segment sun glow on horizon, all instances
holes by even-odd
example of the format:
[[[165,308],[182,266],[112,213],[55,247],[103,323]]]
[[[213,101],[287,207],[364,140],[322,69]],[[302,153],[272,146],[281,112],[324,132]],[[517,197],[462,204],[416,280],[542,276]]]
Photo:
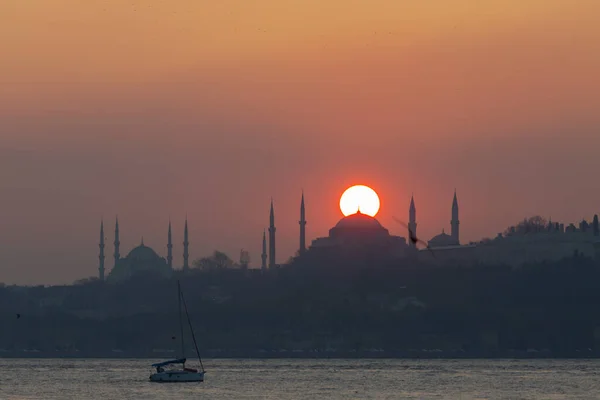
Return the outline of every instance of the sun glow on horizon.
[[[360,211],[362,213],[374,217],[378,212],[380,208],[380,201],[376,192],[370,187],[363,185],[356,185],[347,189],[342,195],[340,199],[340,210],[345,217],[354,214]]]

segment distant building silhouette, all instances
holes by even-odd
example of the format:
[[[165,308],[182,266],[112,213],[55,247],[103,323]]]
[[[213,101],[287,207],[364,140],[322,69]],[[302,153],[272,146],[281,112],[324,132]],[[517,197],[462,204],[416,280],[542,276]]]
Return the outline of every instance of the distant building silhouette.
[[[579,227],[572,223],[565,225],[551,220],[547,221],[538,215],[526,219],[500,233],[494,239],[485,239],[465,245],[451,245],[435,247],[436,255],[436,263],[460,265],[491,264],[495,265],[504,264],[516,267],[526,263],[535,263],[545,261],[556,261],[577,254],[596,258],[600,257],[600,237],[594,233],[594,223],[590,224],[585,219],[579,223]]]
[[[129,254],[125,258],[121,258],[116,265],[110,272],[107,281],[112,282],[119,282],[130,278],[141,273],[149,273],[158,274],[164,276],[169,276],[173,269],[168,267],[166,259],[161,257],[152,249],[144,245],[142,237],[141,245],[131,250]]]
[[[266,235],[266,231],[263,231],[262,249],[261,260],[261,270],[264,271],[267,269],[267,246]]]
[[[459,236],[459,208],[457,199],[456,190],[455,189],[453,198],[452,209],[451,231],[451,235],[454,241],[458,244],[460,243]]]
[[[99,279],[104,282],[105,276],[105,265],[104,267],[105,259],[104,249],[105,247],[105,238],[104,231],[103,220],[101,220],[100,237],[99,250],[100,248],[99,257]]]
[[[188,229],[188,224],[187,217],[186,215],[184,231],[183,252],[183,270],[189,270],[189,250]]]
[[[173,269],[172,240],[172,231],[171,222],[169,219],[167,241],[167,258],[160,257],[153,249],[145,245],[142,237],[141,244],[137,247],[132,249],[126,257],[122,258],[120,254],[120,232],[118,216],[115,221],[114,260],[114,264],[108,276],[106,276],[105,265],[105,241],[103,221],[101,221],[100,233],[99,254],[99,279],[114,282],[126,279],[138,273],[143,272],[157,273],[163,275],[169,275]],[[186,216],[184,232],[184,250],[183,269],[189,269],[189,242],[187,218]]]
[[[452,246],[460,246],[459,233],[459,211],[456,190],[455,190],[452,204],[451,215],[451,233],[452,234],[448,235],[443,228],[441,233],[433,237],[428,243],[431,248],[445,247]]]
[[[274,212],[273,199],[271,199],[270,215],[269,236],[269,268],[274,268],[276,265],[276,238],[275,236],[276,232]]]
[[[305,225],[306,227],[305,209],[304,194],[302,191],[302,195],[300,209],[300,219],[299,223],[300,227],[299,250],[299,255],[303,255],[306,250],[306,240]]]
[[[597,214],[591,223],[584,219],[578,224],[564,224],[537,216],[522,221],[492,239],[485,239],[465,245],[460,244],[460,224],[457,194],[455,189],[452,203],[449,235],[444,230],[428,241],[426,248],[417,248],[417,240],[407,241],[404,237],[392,235],[378,220],[360,212],[344,217],[329,231],[329,235],[312,240],[310,246],[306,246],[306,217],[305,196],[302,190],[300,206],[298,258],[308,253],[315,254],[312,249],[320,249],[360,251],[403,259],[400,264],[421,261],[429,263],[480,264],[496,264],[501,263],[513,265],[544,260],[555,260],[572,255],[574,251],[587,256],[600,256],[600,228]],[[130,276],[140,271],[153,271],[163,273],[173,270],[173,251],[171,220],[168,225],[167,254],[166,260],[142,243],[124,258],[120,256],[120,240],[118,216],[115,220],[114,265],[108,276],[105,269],[105,241],[103,219],[100,230],[98,277],[112,281]],[[268,233],[268,251],[266,230],[263,230],[261,261],[261,271],[276,267],[276,231],[273,199],[271,197]],[[417,237],[416,202],[412,194],[408,211],[408,224],[401,223],[408,229],[408,237]],[[183,270],[189,270],[189,244],[188,221],[186,216],[183,245]],[[244,251],[240,258],[240,265],[249,265],[249,256]]]
[[[250,260],[249,252],[243,249],[241,249],[240,252],[240,258],[239,260],[240,268],[245,269],[247,269],[249,264]]]
[[[168,266],[172,269],[173,267],[172,262],[173,260],[172,247],[173,249],[172,238],[171,222],[169,219],[168,231],[168,235],[167,254],[167,262]]]
[[[354,214],[346,216],[339,220],[337,224],[329,230],[329,236],[317,238],[313,240],[308,252],[312,253],[325,251],[332,252],[342,255],[348,252],[364,251],[369,252],[375,252],[379,254],[394,257],[403,257],[408,247],[406,239],[402,237],[390,235],[389,231],[375,218],[363,213],[359,210]]]
[[[119,230],[119,226],[118,215],[116,218],[114,240],[114,258],[113,269],[117,265],[120,258],[120,245]]]
[[[414,237],[414,238],[418,237],[417,234],[416,210],[414,199],[414,196],[411,195],[411,199],[409,209],[409,222],[408,226],[409,228],[408,237]],[[410,246],[414,248],[416,247],[416,242],[414,241],[409,241]]]

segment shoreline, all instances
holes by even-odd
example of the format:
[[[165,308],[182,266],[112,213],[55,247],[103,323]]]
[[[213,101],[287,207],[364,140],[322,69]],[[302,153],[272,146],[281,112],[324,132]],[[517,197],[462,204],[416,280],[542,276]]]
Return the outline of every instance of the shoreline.
[[[290,351],[270,352],[244,352],[228,351],[214,352],[208,351],[201,354],[203,359],[254,359],[258,360],[279,359],[401,359],[409,360],[432,359],[462,360],[467,359],[595,359],[600,358],[600,352],[592,351],[580,351],[555,353],[549,352],[522,351],[472,352],[421,352],[417,353],[401,352],[373,352],[369,351],[355,352],[294,352]],[[89,352],[7,351],[2,351],[0,355],[0,359],[166,359],[174,357],[173,353],[123,352],[113,352],[109,353]]]

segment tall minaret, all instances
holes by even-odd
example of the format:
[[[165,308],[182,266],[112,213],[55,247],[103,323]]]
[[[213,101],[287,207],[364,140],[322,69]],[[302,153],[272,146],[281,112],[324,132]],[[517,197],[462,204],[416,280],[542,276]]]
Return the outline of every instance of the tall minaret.
[[[120,259],[120,247],[119,230],[119,226],[118,217],[116,217],[115,231],[114,250],[114,266],[118,265],[117,264]]]
[[[265,271],[267,267],[267,250],[266,233],[264,230],[263,233],[262,252],[261,257],[262,261],[261,268],[262,271]]]
[[[300,209],[300,219],[299,223],[300,227],[300,233],[299,254],[301,255],[306,251],[305,232],[306,221],[305,216],[305,210],[304,195],[302,191],[302,195]]]
[[[414,201],[414,196],[411,196],[411,200],[409,210],[409,225],[408,223],[409,231],[409,239],[412,237],[413,238],[417,237],[417,230],[416,213],[416,209]],[[412,241],[414,240],[409,240],[410,247],[416,247],[416,242]]]
[[[105,244],[105,238],[104,233],[103,220],[101,220],[100,236],[99,251],[99,279],[104,282],[105,266],[104,268],[105,256],[104,252]]]
[[[452,207],[451,233],[451,237],[457,242],[455,243],[460,243],[459,238],[459,210],[456,192],[456,190],[455,189]]]
[[[269,268],[274,268],[276,264],[276,245],[275,234],[276,230],[274,220],[274,213],[273,200],[271,199],[270,215],[269,238]]]
[[[168,266],[171,270],[173,268],[172,261],[173,261],[172,248],[173,248],[172,241],[171,222],[169,219],[168,231],[168,235],[167,254],[167,260]]]
[[[183,267],[184,271],[189,269],[189,250],[188,245],[189,247],[188,234],[188,225],[187,218],[186,216],[184,231],[184,240],[183,244],[184,248],[183,255]]]

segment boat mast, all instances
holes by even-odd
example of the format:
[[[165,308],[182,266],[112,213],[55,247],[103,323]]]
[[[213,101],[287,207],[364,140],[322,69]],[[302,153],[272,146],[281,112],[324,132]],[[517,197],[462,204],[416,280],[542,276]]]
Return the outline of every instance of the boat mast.
[[[197,356],[203,373],[204,372],[205,372],[201,359],[198,348],[197,343],[192,325],[190,320],[186,302],[185,303],[185,299],[182,292],[181,294],[180,292],[180,296],[183,301],[184,306],[187,319],[190,329]]]
[[[184,346],[183,325],[182,320],[182,316],[181,303],[182,295],[180,287],[180,283],[181,282],[177,281],[178,291],[178,304],[179,320],[180,332],[181,354],[181,359],[185,358]],[[185,361],[184,364],[185,366]]]

